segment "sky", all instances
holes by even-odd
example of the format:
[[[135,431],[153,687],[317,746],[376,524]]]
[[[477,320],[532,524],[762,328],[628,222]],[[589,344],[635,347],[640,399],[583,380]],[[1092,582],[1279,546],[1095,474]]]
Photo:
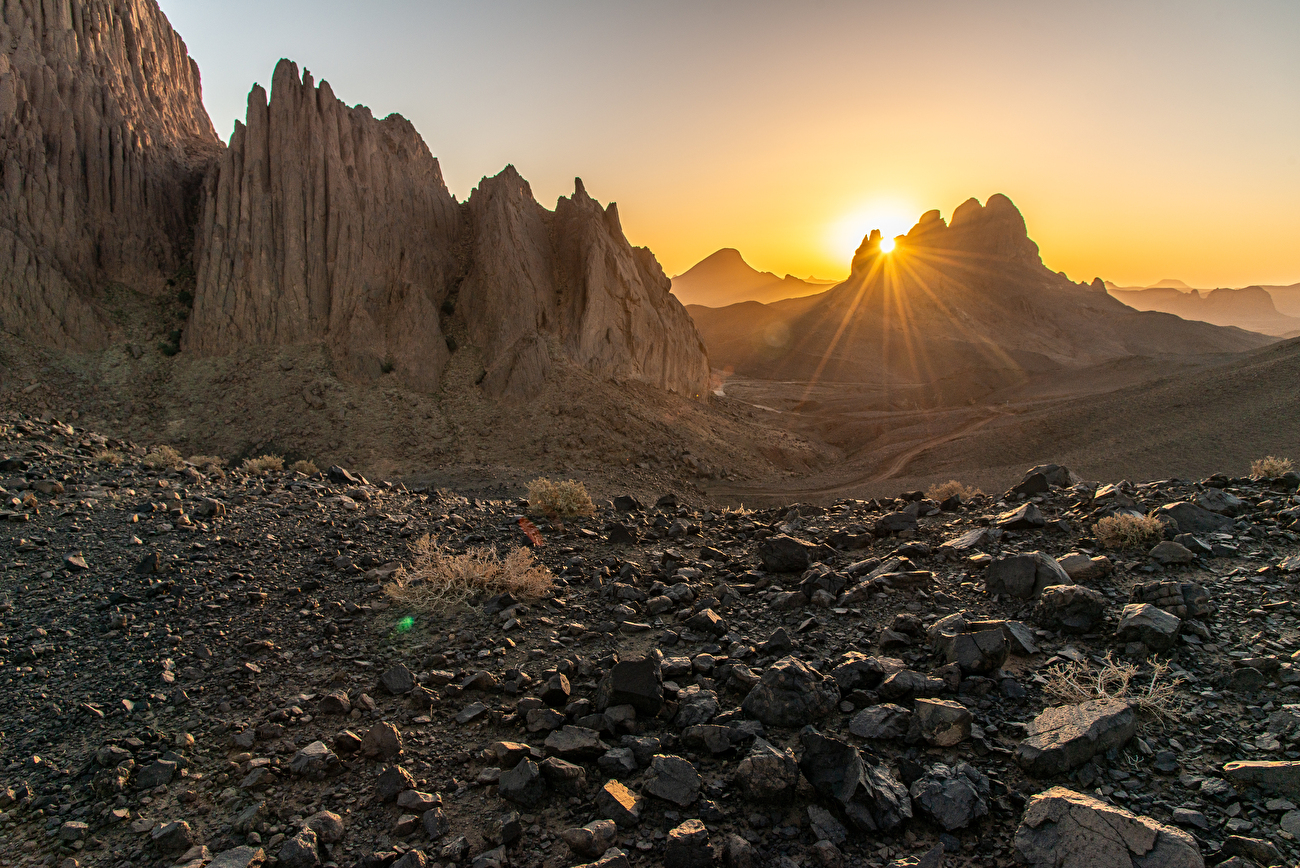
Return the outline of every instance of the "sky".
[[[630,242],[650,247],[671,276],[722,247],[735,247],[759,270],[829,278],[846,275],[853,250],[869,228],[904,233],[922,212],[938,207],[946,218],[965,199],[1003,192],[1019,206],[1048,266],[1080,281],[1099,276],[1122,285],[1146,285],[1171,277],[1199,287],[1300,283],[1300,4],[1292,0],[1133,0],[1074,3],[1011,0],[882,2],[727,0],[629,2],[376,0],[363,4],[318,0],[159,0],[201,68],[206,106],[221,137],[227,140],[254,80],[269,85],[275,62],[286,56],[330,83],[339,99],[410,118],[433,152],[453,193],[462,201],[484,177],[512,162],[547,208],[572,191],[576,175],[601,202],[616,201]]]

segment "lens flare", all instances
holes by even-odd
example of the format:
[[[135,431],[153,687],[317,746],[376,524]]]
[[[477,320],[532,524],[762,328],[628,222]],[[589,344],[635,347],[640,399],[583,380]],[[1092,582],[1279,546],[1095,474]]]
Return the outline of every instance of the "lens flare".
[[[397,623],[396,628],[397,632],[402,633],[406,632],[412,629],[414,625],[414,618],[409,615],[400,619]]]

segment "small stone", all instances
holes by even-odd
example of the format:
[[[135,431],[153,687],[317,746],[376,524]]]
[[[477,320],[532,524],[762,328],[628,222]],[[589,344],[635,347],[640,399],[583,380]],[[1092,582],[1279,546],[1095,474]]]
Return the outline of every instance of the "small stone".
[[[397,663],[384,672],[380,678],[380,684],[389,694],[398,695],[409,693],[416,685],[415,678],[407,667],[401,663]]]
[[[185,851],[194,844],[194,838],[192,830],[188,823],[182,820],[178,820],[158,825],[151,830],[151,840],[162,852],[179,854]]]
[[[598,858],[614,845],[617,834],[617,826],[612,820],[604,819],[589,823],[583,827],[564,830],[561,835],[566,844],[576,856],[587,858]]]
[[[208,864],[206,868],[260,868],[264,863],[266,858],[264,850],[260,847],[246,846],[240,846],[221,852]]]
[[[539,805],[546,799],[547,789],[538,764],[528,758],[519,763],[512,769],[501,774],[498,785],[501,797],[527,808]]]
[[[164,786],[170,783],[175,775],[179,765],[173,761],[159,759],[155,761],[141,770],[138,775],[136,785],[138,789],[147,790],[160,786]]]
[[[989,813],[990,782],[987,777],[965,762],[952,767],[940,763],[911,785],[910,792],[914,804],[937,824],[949,831],[964,828]]]
[[[1176,541],[1164,540],[1153,547],[1149,552],[1149,556],[1158,563],[1165,566],[1187,564],[1195,561],[1195,555],[1188,549]]]
[[[1168,650],[1173,647],[1179,633],[1182,623],[1178,617],[1149,604],[1130,603],[1124,606],[1116,632],[1116,640],[1123,643],[1139,642],[1156,651]]]
[[[329,775],[341,769],[339,757],[321,741],[315,741],[295,753],[290,762],[290,771],[309,780],[322,780]]]

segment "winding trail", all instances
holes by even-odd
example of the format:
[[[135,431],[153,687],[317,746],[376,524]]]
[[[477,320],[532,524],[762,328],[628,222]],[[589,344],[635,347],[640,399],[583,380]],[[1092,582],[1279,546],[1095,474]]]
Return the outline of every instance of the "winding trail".
[[[741,497],[780,497],[785,499],[829,496],[849,493],[854,489],[865,484],[884,481],[899,476],[913,460],[928,450],[964,437],[993,421],[1012,414],[1003,410],[999,410],[969,421],[948,431],[917,442],[892,459],[884,468],[862,475],[857,475],[848,481],[818,488],[758,488],[718,488],[709,493],[714,496]]]

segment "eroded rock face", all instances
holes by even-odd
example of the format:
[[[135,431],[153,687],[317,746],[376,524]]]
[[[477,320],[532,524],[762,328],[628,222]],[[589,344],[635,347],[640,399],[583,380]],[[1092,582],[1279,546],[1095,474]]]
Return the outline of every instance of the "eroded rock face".
[[[227,152],[205,184],[205,204],[198,235],[196,304],[183,346],[201,355],[221,355],[241,346],[324,343],[341,369],[358,378],[393,373],[413,388],[435,388],[457,344],[447,339],[461,324],[482,365],[481,387],[491,396],[528,397],[544,383],[556,364],[572,363],[603,379],[640,381],[692,397],[707,396],[709,371],[704,345],[651,253],[627,244],[614,205],[602,208],[577,181],[573,197],[560,199],[554,212],[544,210],[513,166],[482,182],[462,207],[447,190],[438,163],[409,122],[397,114],[378,121],[362,105],[351,109],[285,59],[276,67],[270,99],[258,85],[250,93],[246,125],[237,125]]]
[[[694,398],[707,395],[708,367],[706,351],[687,312],[669,292],[671,284],[649,250],[630,247],[623,234],[615,204],[603,207],[588,195],[578,178],[572,198],[561,198],[551,213],[534,201],[530,187],[511,165],[496,177],[483,180],[466,203],[472,232],[469,271],[457,298],[472,342],[482,350],[486,375],[482,386],[493,395],[526,396],[545,380],[558,356],[606,379],[641,381]]]
[[[300,76],[296,64],[281,59],[274,73],[270,102],[260,85],[250,92],[245,125],[237,123],[226,154],[205,183],[204,211],[197,233],[197,288],[194,308],[183,347],[202,355],[219,355],[246,345],[283,345],[324,342],[343,369],[354,375],[374,376],[391,369],[413,386],[435,386],[449,357],[438,310],[458,275],[455,247],[461,232],[458,207],[443,181],[438,164],[410,123],[396,114],[377,121],[366,107],[350,108],[336,98],[326,81],[317,88],[309,72]]]
[[[198,69],[154,0],[87,0],[73,4],[19,0],[6,4],[0,30],[5,52],[0,58],[0,146],[3,177],[0,195],[0,325],[5,331],[51,347],[92,350],[106,344],[113,328],[96,306],[98,290],[111,281],[157,293],[185,261],[191,238],[187,205],[221,146],[202,104]]]

